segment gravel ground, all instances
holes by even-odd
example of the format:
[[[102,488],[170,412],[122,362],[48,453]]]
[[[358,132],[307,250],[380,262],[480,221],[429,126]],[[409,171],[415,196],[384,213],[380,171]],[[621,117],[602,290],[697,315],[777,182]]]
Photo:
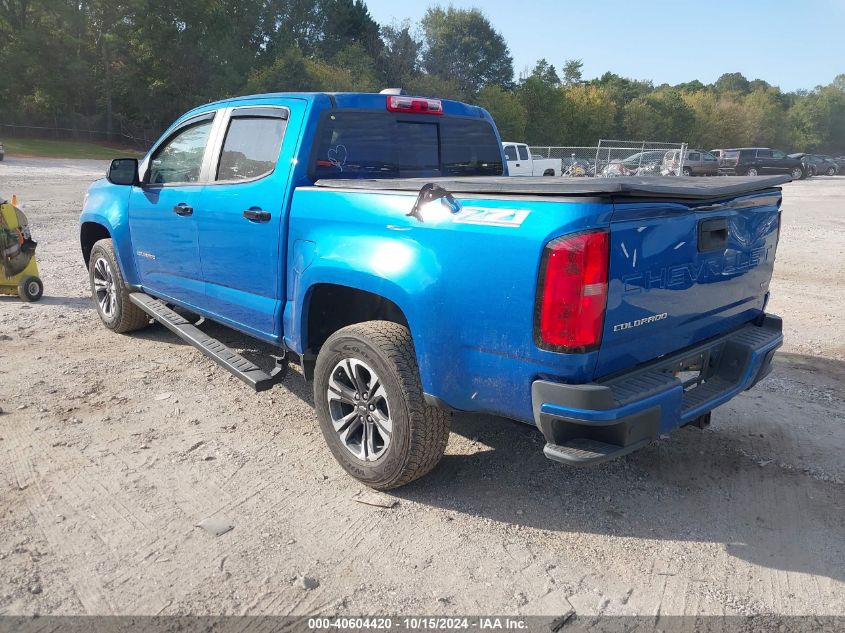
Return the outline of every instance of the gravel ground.
[[[77,220],[85,187],[106,168],[103,162],[7,158],[0,166],[0,192],[17,195],[31,221],[46,297],[36,305],[0,297],[0,614],[422,614],[562,614],[572,607],[580,614],[845,615],[845,326],[845,178],[820,178],[785,185],[784,223],[769,308],[785,317],[786,343],[770,379],[715,412],[709,429],[682,429],[625,458],[588,470],[572,470],[544,459],[542,436],[532,428],[488,416],[455,415],[446,456],[431,476],[379,499],[397,502],[387,509],[358,502],[369,492],[344,474],[325,446],[312,410],[310,388],[296,371],[279,388],[257,395],[159,326],[125,337],[102,328],[90,301],[77,239]],[[236,332],[212,325],[213,334],[256,360],[262,350]],[[235,529],[216,538],[195,525],[209,516],[225,517]]]

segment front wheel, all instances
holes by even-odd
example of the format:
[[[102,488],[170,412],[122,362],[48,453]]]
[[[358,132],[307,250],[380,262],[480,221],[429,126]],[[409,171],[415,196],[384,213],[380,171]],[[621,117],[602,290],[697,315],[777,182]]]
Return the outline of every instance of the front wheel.
[[[833,167],[829,167],[826,173],[829,176],[834,176],[836,173],[836,169]]]
[[[791,177],[794,179],[800,179],[804,177],[804,172],[802,168],[800,167],[796,167],[792,169],[791,173]]]
[[[314,402],[322,432],[334,457],[350,475],[372,488],[386,490],[404,485],[428,473],[441,459],[449,438],[449,415],[444,410],[430,406],[424,400],[412,339],[407,327],[387,321],[370,321],[345,327],[332,335],[321,348],[316,362],[314,378]]]
[[[92,295],[100,318],[106,327],[118,333],[125,333],[145,327],[149,322],[149,316],[129,300],[129,292],[116,259],[112,239],[103,239],[95,243],[92,249],[89,262],[89,278]]]
[[[754,177],[758,176],[758,169],[755,167],[749,167],[746,172],[746,175]]]

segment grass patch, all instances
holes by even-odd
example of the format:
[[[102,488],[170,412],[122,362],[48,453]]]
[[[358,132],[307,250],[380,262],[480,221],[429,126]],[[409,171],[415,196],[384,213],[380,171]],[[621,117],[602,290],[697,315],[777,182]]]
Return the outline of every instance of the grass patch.
[[[3,141],[6,155],[11,157],[18,156],[51,158],[110,159],[120,157],[139,157],[143,154],[135,149],[116,146],[111,146],[81,141],[42,139],[16,138],[10,138]]]

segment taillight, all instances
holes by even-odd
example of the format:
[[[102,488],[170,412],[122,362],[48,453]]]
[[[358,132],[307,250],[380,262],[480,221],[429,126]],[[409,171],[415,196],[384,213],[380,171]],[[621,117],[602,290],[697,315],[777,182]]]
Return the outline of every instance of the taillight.
[[[607,295],[609,240],[607,231],[595,231],[563,237],[548,244],[543,255],[535,314],[535,337],[540,347],[565,352],[585,352],[597,347],[601,340]]]
[[[387,110],[392,112],[413,113],[418,114],[443,115],[443,109],[441,100],[437,99],[429,99],[413,97],[392,95],[387,97]]]

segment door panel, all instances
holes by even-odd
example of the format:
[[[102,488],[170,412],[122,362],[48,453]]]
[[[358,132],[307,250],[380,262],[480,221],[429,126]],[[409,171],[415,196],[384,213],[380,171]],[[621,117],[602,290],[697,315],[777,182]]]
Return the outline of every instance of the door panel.
[[[204,185],[201,178],[214,114],[209,114],[183,125],[153,152],[142,185],[133,187],[130,195],[128,215],[136,263],[143,287],[152,294],[190,305],[201,305],[204,294],[200,266],[196,218]]]
[[[281,336],[280,320],[284,278],[283,262],[286,227],[285,217],[291,168],[305,106],[303,100],[279,99],[267,102],[267,106],[234,108],[227,111],[211,171],[212,180],[204,191],[202,202],[203,213],[198,216],[199,249],[205,287],[207,311],[221,320],[265,339],[278,340]]]

